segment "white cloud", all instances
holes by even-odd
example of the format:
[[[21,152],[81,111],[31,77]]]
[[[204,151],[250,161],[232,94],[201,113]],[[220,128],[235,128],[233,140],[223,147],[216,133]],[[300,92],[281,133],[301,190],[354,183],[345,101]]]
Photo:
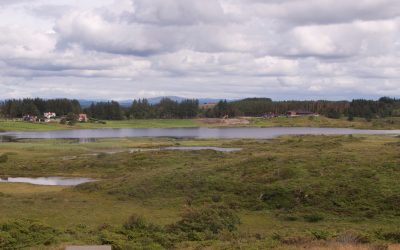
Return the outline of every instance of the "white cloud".
[[[181,95],[191,97],[225,97],[266,96],[282,99],[376,97],[380,95],[400,96],[400,2],[396,0],[364,0],[356,1],[334,0],[203,0],[130,0],[72,1],[60,0],[8,1],[0,1],[0,84],[2,91],[0,98],[23,96],[62,96],[83,98],[100,96],[104,98],[128,98],[161,95]]]

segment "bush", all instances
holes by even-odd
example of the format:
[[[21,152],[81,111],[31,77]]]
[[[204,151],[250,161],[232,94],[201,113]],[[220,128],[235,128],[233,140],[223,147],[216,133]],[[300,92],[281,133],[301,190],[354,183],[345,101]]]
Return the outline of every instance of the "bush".
[[[54,229],[50,227],[31,220],[19,220],[8,223],[0,224],[0,249],[16,249],[27,248],[35,246],[44,245],[49,245],[56,242],[56,238],[60,233]]]
[[[107,157],[107,154],[102,152],[98,154],[97,157],[98,159],[102,159]]]
[[[124,224],[124,228],[128,230],[139,229],[143,229],[147,227],[147,224],[143,217],[139,215],[135,214],[130,217],[129,218]]]
[[[324,219],[323,216],[316,214],[309,214],[311,215],[306,215],[302,217],[306,220],[305,221],[312,223],[315,223],[320,221]]]
[[[340,243],[347,244],[365,244],[370,243],[370,239],[366,236],[355,232],[346,232],[341,234],[336,237],[336,241]]]
[[[295,198],[292,192],[289,190],[283,189],[285,188],[275,187],[277,188],[272,188],[265,190],[263,194],[261,196],[261,200],[268,204],[271,207],[279,209],[283,208],[284,209],[290,209],[294,207],[295,205]]]
[[[379,238],[386,241],[390,241],[396,243],[400,243],[400,231],[395,231],[391,232],[379,232],[378,234],[378,238]]]
[[[339,119],[341,117],[341,113],[336,110],[332,108],[330,109],[326,112],[326,116],[329,118],[335,119]]]
[[[311,231],[311,233],[315,238],[317,240],[326,240],[330,237],[330,233],[326,231],[318,230],[315,230]]]
[[[8,160],[8,155],[6,154],[2,154],[0,157],[0,163],[6,163]]]
[[[184,214],[182,219],[174,224],[173,224],[168,227],[169,232],[179,233],[184,235],[190,240],[201,240],[203,236],[213,234],[217,234],[224,230],[231,232],[237,230],[236,226],[240,223],[240,219],[232,210],[225,207],[219,206],[212,206],[199,209],[193,209],[189,211]]]

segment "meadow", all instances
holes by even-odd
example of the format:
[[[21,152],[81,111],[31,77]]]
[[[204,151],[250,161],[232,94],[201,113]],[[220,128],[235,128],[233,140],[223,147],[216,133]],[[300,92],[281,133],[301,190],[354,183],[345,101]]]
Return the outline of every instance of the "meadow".
[[[378,118],[367,121],[363,118],[355,118],[352,122],[344,118],[338,119],[333,119],[322,116],[318,117],[291,117],[261,118],[257,118],[245,117],[237,119],[229,119],[225,120],[221,119],[141,119],[114,121],[105,121],[102,123],[77,123],[72,126],[60,124],[56,122],[44,123],[34,123],[12,120],[0,120],[0,131],[48,131],[55,130],[78,129],[113,128],[171,128],[194,127],[328,127],[345,128],[368,129],[400,129],[400,117]]]
[[[0,176],[40,176],[89,177],[99,180],[73,187],[41,186],[22,184],[0,183],[0,249],[59,249],[72,244],[110,244],[116,249],[287,249],[309,248],[323,249],[333,245],[357,245],[379,249],[386,249],[400,243],[400,153],[400,136],[351,136],[285,136],[270,140],[205,140],[158,138],[101,139],[95,142],[79,144],[77,140],[23,140],[0,144]],[[213,146],[242,148],[242,151],[226,153],[209,150],[193,151],[157,151],[128,153],[131,148],[158,148],[168,146]]]

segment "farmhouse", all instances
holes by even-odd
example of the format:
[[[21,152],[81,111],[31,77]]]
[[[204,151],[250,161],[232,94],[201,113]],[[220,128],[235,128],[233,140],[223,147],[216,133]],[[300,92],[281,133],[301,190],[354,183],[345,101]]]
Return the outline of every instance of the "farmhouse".
[[[45,119],[44,121],[46,122],[50,122],[51,119],[55,119],[56,117],[56,113],[52,112],[45,112],[43,115]]]
[[[33,122],[37,122],[38,121],[38,117],[33,115],[31,115],[27,114],[29,115],[24,115],[23,117],[23,121]]]
[[[80,115],[79,113],[78,121],[81,122],[87,122],[88,120],[87,114],[85,114],[81,113]]]
[[[56,117],[56,113],[52,112],[45,112],[44,115],[45,118],[48,119],[55,118]]]

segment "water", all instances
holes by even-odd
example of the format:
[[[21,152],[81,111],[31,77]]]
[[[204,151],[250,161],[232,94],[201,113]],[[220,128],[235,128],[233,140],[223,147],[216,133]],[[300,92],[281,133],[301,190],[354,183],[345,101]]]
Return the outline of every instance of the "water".
[[[22,177],[9,177],[5,178],[0,178],[0,183],[26,183],[36,185],[58,186],[74,186],[85,183],[95,181],[95,180],[87,178],[76,178],[54,177],[40,177],[36,178]]]
[[[235,152],[240,151],[243,149],[241,148],[227,148],[208,146],[173,146],[169,147],[151,148],[130,148],[127,150],[115,150],[103,152],[101,153],[110,154],[114,154],[126,152],[130,153],[141,152],[165,151],[172,151],[176,150],[187,151],[211,150],[221,152]],[[90,156],[94,155],[98,155],[100,153],[96,153],[92,154],[84,154]],[[71,156],[68,158],[75,159],[71,157],[77,157],[75,156]],[[65,156],[63,159],[67,159]]]
[[[207,150],[211,150],[221,152],[235,152],[243,150],[240,148],[224,148],[218,147],[200,146],[180,146],[178,147],[168,147],[160,149],[162,150],[177,150],[192,151]]]
[[[92,129],[70,130],[39,132],[12,132],[0,133],[0,136],[17,139],[69,139],[74,138],[83,141],[90,141],[96,138],[111,138],[134,137],[162,137],[185,138],[215,138],[238,139],[268,139],[283,135],[337,135],[360,134],[400,134],[400,130],[364,130],[345,128],[316,128],[288,127],[272,127],[270,128],[133,128],[111,129]]]

